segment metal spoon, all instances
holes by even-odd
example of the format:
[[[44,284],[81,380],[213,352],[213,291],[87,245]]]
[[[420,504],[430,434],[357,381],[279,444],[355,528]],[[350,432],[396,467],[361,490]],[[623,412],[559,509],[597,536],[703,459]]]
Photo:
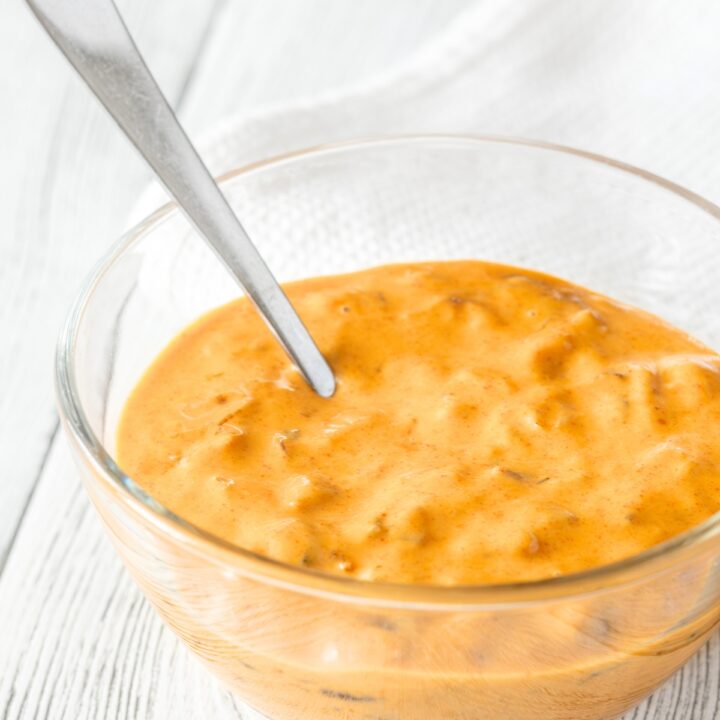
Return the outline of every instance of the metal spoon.
[[[328,364],[227,202],[188,138],[143,60],[112,0],[27,0],[29,6],[53,40],[146,160],[189,219],[248,295],[286,352],[315,391],[322,397],[331,397],[335,389],[335,378]]]

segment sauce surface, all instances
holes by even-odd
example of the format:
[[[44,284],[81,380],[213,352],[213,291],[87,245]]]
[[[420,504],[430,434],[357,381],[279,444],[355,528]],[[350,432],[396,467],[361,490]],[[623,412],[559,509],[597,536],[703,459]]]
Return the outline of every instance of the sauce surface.
[[[236,544],[278,560],[368,580],[408,583],[460,584],[526,581],[576,572],[628,557],[694,526],[720,509],[720,441],[714,429],[720,420],[720,356],[658,318],[569,283],[535,272],[471,260],[388,266],[347,275],[307,280],[286,285],[286,291],[337,375],[338,389],[332,400],[316,397],[291,365],[245,298],[210,312],[178,336],[154,362],[128,400],[118,431],[118,464],[159,502],[194,524]]]

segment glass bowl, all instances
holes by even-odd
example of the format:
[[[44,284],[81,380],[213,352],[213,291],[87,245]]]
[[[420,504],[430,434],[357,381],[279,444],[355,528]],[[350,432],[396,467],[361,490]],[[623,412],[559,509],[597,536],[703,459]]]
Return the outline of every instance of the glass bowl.
[[[399,720],[595,719],[615,717],[641,700],[689,658],[708,636],[720,618],[719,516],[683,535],[623,562],[575,575],[525,584],[461,587],[400,586],[336,577],[272,561],[231,545],[174,515],[148,496],[113,462],[115,431],[124,400],[146,366],[171,338],[201,313],[238,295],[238,288],[172,205],[165,206],[124,236],[93,273],[73,309],[61,339],[57,361],[57,385],[62,419],[88,493],[127,567],[162,618],[212,670],[253,707],[274,720]],[[437,136],[366,141],[300,152],[225,175],[221,185],[269,264],[281,280],[344,272],[389,262],[477,257],[547,271],[659,314],[714,347],[720,347],[720,284],[716,277],[720,209],[667,181],[613,161],[565,148],[518,140]]]

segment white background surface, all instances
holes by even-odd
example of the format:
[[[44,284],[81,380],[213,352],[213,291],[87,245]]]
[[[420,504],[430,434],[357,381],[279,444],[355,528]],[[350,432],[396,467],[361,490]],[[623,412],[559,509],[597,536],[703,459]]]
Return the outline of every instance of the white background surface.
[[[216,145],[211,160],[217,169],[230,157],[249,158],[284,149],[300,136],[314,142],[385,129],[492,132],[524,135],[582,146],[645,166],[716,200],[720,199],[720,15],[715,2],[566,1],[514,3],[483,0],[125,0],[118,3],[150,65],[194,138],[230,114],[238,117],[243,146]],[[209,676],[159,622],[121,567],[85,498],[58,432],[52,396],[52,354],[59,325],[84,275],[122,229],[150,175],[48,41],[21,2],[4,3],[0,11],[0,543],[0,718],[250,718],[250,714]],[[720,648],[716,637],[670,683],[628,717],[663,720],[707,720],[720,717]],[[266,120],[242,121],[293,104],[303,132],[283,133],[281,112]]]

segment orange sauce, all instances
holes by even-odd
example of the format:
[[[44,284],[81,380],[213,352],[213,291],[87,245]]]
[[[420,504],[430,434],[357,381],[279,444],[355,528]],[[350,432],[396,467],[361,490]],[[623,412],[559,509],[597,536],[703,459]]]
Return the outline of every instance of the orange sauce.
[[[117,435],[120,466],[157,500],[189,521],[225,539],[275,559],[366,580],[449,585],[525,581],[576,572],[628,557],[698,524],[720,508],[720,442],[712,429],[720,420],[720,356],[654,316],[545,274],[482,262],[466,261],[388,266],[342,276],[306,280],[288,285],[286,291],[336,373],[339,387],[331,400],[315,396],[291,365],[245,298],[210,312],[180,334],[153,363],[127,402]]]

